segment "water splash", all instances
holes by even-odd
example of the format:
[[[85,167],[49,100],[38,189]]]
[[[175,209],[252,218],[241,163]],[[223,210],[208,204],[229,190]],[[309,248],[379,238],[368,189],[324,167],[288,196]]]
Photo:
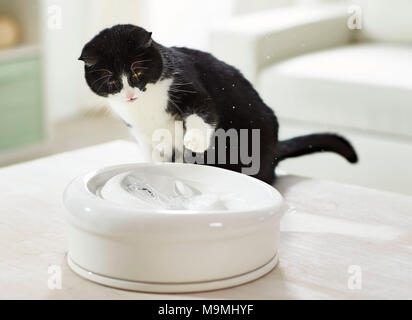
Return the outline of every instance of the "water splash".
[[[149,183],[143,178],[132,173],[125,176],[121,183],[121,187],[137,199],[148,205],[161,209],[180,210],[227,210],[227,208],[218,195],[211,193],[202,193],[201,191],[185,182],[164,176],[151,177],[151,182]]]

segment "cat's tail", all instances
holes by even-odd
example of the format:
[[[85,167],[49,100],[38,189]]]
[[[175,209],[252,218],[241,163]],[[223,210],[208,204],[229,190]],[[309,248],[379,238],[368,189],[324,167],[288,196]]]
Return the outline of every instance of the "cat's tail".
[[[287,140],[279,141],[278,143],[276,155],[277,161],[281,161],[287,158],[295,157],[325,151],[334,152],[344,157],[351,163],[355,163],[359,160],[356,152],[348,140],[336,134],[324,133],[320,133],[318,134],[313,134],[292,138]]]

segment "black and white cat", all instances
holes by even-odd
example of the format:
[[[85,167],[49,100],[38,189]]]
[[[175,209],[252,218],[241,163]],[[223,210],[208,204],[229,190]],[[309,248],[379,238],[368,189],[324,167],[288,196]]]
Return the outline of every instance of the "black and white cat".
[[[166,129],[172,134],[173,148],[161,158],[172,162],[178,153],[201,153],[205,158],[212,157],[217,161],[206,161],[217,166],[240,172],[254,164],[230,160],[233,153],[239,153],[240,148],[245,148],[248,153],[253,152],[251,131],[259,129],[258,154],[253,159],[259,162],[257,172],[251,175],[268,183],[273,183],[275,178],[274,170],[279,161],[288,158],[323,151],[330,151],[338,153],[352,163],[358,162],[356,152],[347,140],[335,134],[313,134],[278,142],[278,122],[274,113],[262,100],[252,86],[237,69],[204,52],[187,48],[165,47],[152,40],[151,33],[139,27],[131,25],[117,25],[102,31],[84,46],[79,59],[85,62],[85,76],[87,83],[93,92],[107,98],[112,108],[126,123],[144,151],[147,159],[156,161],[162,159],[153,159],[154,149],[153,136],[157,129]],[[234,143],[229,139],[218,142],[214,134],[218,128],[222,131],[248,129],[248,138],[245,143],[240,140]],[[184,134],[180,139],[175,133],[175,121],[182,121]],[[226,155],[224,163],[218,162],[219,152]],[[223,149],[218,146],[219,143],[227,144]]]

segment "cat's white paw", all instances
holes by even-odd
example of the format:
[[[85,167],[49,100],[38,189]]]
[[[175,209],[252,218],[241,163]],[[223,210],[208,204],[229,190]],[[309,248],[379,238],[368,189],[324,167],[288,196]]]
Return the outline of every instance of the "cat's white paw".
[[[210,136],[207,134],[198,129],[189,129],[184,136],[184,146],[194,152],[199,153],[206,151],[209,147],[210,143]]]

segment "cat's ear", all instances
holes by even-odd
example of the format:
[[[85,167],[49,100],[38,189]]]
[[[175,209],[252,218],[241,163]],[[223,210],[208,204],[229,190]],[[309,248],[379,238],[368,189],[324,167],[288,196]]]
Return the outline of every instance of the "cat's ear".
[[[94,65],[98,62],[98,57],[94,51],[90,46],[85,46],[87,47],[83,48],[82,52],[78,60],[80,60],[84,62],[86,66],[90,67]]]
[[[93,66],[97,63],[98,59],[97,57],[93,57],[83,56],[82,55],[77,59],[83,61],[87,67],[89,67]]]
[[[144,49],[149,48],[152,44],[152,37],[151,39],[152,32],[149,32],[148,35],[147,39],[144,45],[143,46]]]

